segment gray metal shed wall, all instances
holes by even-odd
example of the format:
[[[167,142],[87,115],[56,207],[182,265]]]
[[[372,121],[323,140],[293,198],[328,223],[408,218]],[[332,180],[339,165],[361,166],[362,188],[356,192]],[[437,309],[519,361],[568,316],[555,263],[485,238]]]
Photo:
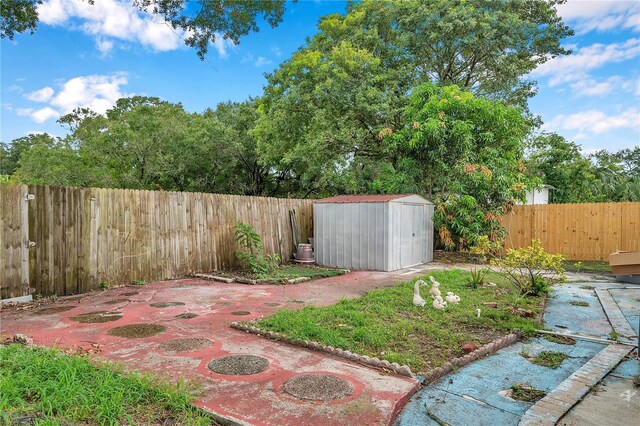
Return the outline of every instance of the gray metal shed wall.
[[[388,217],[389,203],[320,203],[314,205],[314,234],[315,256],[317,263],[327,266],[352,269],[389,270],[388,253],[389,226]]]
[[[429,262],[433,260],[433,218],[434,206],[430,203],[425,203],[421,197],[407,197],[397,201],[393,201],[389,203],[389,229],[388,262],[389,270],[395,270],[421,263]],[[408,248],[403,246],[403,233],[410,224],[405,221],[403,215],[403,211],[411,206],[418,206],[422,208],[424,215],[422,225],[417,228],[415,233],[420,233],[419,238],[422,238],[422,252],[420,257],[417,261],[407,262],[402,260],[402,255]]]

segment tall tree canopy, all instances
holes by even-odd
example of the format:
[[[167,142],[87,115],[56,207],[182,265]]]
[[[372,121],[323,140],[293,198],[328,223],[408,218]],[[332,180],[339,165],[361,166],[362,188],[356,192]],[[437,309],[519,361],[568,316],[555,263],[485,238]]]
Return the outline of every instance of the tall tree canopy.
[[[260,156],[269,164],[273,164],[289,191],[300,195],[385,190],[383,175],[396,168],[396,159],[385,155],[378,133],[385,128],[397,129],[412,88],[427,81],[442,86],[455,84],[464,90],[526,109],[527,100],[535,92],[533,83],[525,78],[528,73],[551,57],[567,53],[560,45],[561,40],[572,33],[557,14],[555,7],[559,2],[534,2],[522,0],[491,2],[480,0],[422,0],[386,1],[366,0],[351,4],[346,15],[335,14],[324,17],[319,24],[319,32],[270,76],[259,109],[261,116],[256,131]]]
[[[218,36],[238,43],[240,37],[259,30],[258,21],[260,17],[272,26],[276,26],[281,22],[285,9],[286,0],[198,0],[194,1],[172,0],[131,0],[131,5],[141,10],[161,17],[175,29],[180,29],[186,32],[185,44],[195,48],[199,57],[203,59],[209,48],[209,44],[214,42]],[[32,33],[36,30],[38,22],[37,6],[44,2],[40,0],[1,0],[0,5],[0,37],[12,39],[18,33],[28,31]],[[86,0],[90,5],[96,0]]]

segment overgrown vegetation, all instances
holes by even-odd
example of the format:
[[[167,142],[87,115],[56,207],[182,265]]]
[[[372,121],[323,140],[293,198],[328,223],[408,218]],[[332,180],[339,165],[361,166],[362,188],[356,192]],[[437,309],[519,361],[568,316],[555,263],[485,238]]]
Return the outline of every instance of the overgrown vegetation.
[[[522,401],[529,402],[536,402],[546,396],[546,393],[529,385],[523,384],[515,384],[511,386],[511,398]]]
[[[562,263],[563,268],[569,272],[587,273],[596,274],[604,274],[609,275],[612,273],[611,268],[608,262],[604,261],[580,261],[564,260]]]
[[[498,285],[472,289],[468,287],[469,273],[461,270],[450,270],[432,274],[441,284],[441,292],[453,291],[460,296],[461,302],[442,311],[433,309],[430,303],[425,307],[417,307],[412,304],[413,282],[406,282],[393,287],[372,291],[361,297],[341,301],[331,306],[315,307],[306,307],[300,310],[282,309],[271,316],[257,320],[257,327],[284,333],[293,338],[316,341],[362,354],[408,365],[415,371],[426,371],[442,364],[445,360],[462,354],[462,345],[472,340],[482,344],[516,329],[532,334],[538,326],[534,319],[518,317],[508,305],[508,296],[512,291],[505,278],[490,272],[487,277]],[[524,301],[524,306],[538,314],[542,307],[542,300],[538,297],[531,297]],[[482,303],[493,301],[498,303],[498,308],[485,308]],[[476,308],[481,308],[481,317],[477,318]]]
[[[549,254],[542,248],[540,240],[534,239],[530,246],[517,249],[508,249],[506,254],[503,258],[496,257],[491,260],[491,264],[497,267],[496,271],[509,279],[521,298],[531,295],[538,295],[545,294],[548,290],[550,285],[555,283],[562,282],[566,279],[561,262],[566,258],[560,254]]]
[[[0,346],[0,423],[5,424],[76,424],[99,425],[134,424],[160,424],[209,425],[214,423],[211,418],[191,405],[192,398],[187,385],[181,382],[176,385],[169,385],[145,375],[133,372],[126,372],[113,364],[97,364],[84,357],[63,354],[59,349],[10,344]]]
[[[531,356],[527,353],[522,353],[521,355],[531,362],[535,364],[550,368],[555,369],[559,368],[562,363],[565,359],[569,358],[570,356],[566,354],[561,352],[547,351],[540,351],[536,356]]]
[[[238,221],[235,228],[235,238],[239,248],[236,252],[236,257],[241,265],[248,267],[252,274],[259,276],[270,274],[277,268],[281,257],[277,254],[265,254],[261,236],[257,232],[252,226]]]

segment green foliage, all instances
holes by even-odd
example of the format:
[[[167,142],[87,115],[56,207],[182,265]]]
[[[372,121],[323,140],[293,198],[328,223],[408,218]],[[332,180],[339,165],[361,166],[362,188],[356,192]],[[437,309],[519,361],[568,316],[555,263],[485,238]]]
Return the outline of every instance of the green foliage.
[[[315,341],[365,355],[409,365],[415,372],[431,370],[451,358],[462,354],[461,346],[467,341],[478,341],[479,336],[487,336],[487,330],[506,333],[516,328],[531,334],[538,327],[534,319],[517,317],[506,305],[508,285],[505,279],[493,272],[488,275],[498,286],[470,289],[466,284],[470,274],[461,270],[449,270],[432,274],[440,283],[442,292],[453,291],[461,297],[460,303],[441,311],[428,307],[421,308],[412,305],[413,282],[407,282],[391,287],[372,291],[360,297],[342,300],[331,306],[307,306],[302,309],[280,309],[274,315],[257,320],[257,326],[266,330],[281,332],[292,338]],[[498,308],[483,310],[481,318],[476,317],[476,308],[486,301],[498,301]],[[541,299],[532,297],[525,301],[527,308],[539,313],[541,307]],[[487,339],[480,337],[480,344],[486,343]]]
[[[84,357],[64,355],[60,350],[41,347],[27,347],[15,344],[0,345],[0,424],[20,424],[19,418],[26,415],[35,417],[37,424],[101,424],[106,425],[129,424],[162,424],[168,417],[177,424],[194,425],[209,425],[213,420],[190,404],[192,399],[184,382],[174,385],[164,384],[148,376],[133,372],[126,372],[112,364],[104,363],[96,364]]]
[[[140,279],[136,279],[132,281],[132,284],[137,286],[141,286],[145,285],[148,281],[146,280]]]
[[[101,281],[99,284],[99,286],[102,290],[106,290],[110,288],[111,286],[111,284],[107,281]]]
[[[474,268],[470,270],[470,278],[469,283],[472,288],[478,288],[484,284],[484,280],[487,274],[488,270],[484,268]]]
[[[499,221],[500,217],[509,211],[516,201],[523,200],[529,179],[524,173],[524,167],[521,160],[524,149],[524,140],[529,130],[529,125],[518,108],[506,106],[500,102],[476,97],[453,86],[441,88],[427,83],[414,89],[404,116],[404,123],[401,129],[385,138],[389,152],[404,159],[398,166],[399,171],[412,182],[436,204],[434,224],[446,249],[464,249],[474,246],[480,236],[487,236],[491,242],[500,243],[506,234]]]
[[[542,351],[533,357],[527,355],[529,354],[523,354],[524,357],[528,359],[532,363],[550,368],[555,369],[559,368],[562,363],[565,359],[569,358],[570,356],[564,353],[560,352],[546,351]]]
[[[259,30],[259,22],[266,21],[270,26],[275,27],[281,22],[285,9],[285,0],[272,0],[268,1],[252,0],[235,1],[223,0],[216,0],[198,1],[197,14],[192,10],[187,10],[191,2],[187,2],[171,0],[136,0],[131,4],[144,12],[156,15],[159,21],[165,21],[175,29],[181,29],[187,33],[185,44],[196,49],[198,56],[203,59],[210,46],[214,44],[219,37],[225,40],[232,40],[235,44],[239,43],[240,37]],[[34,32],[38,22],[37,7],[43,0],[3,0],[0,5],[0,37],[12,39],[16,33],[21,33],[27,31]],[[88,4],[93,4],[95,0],[87,0]]]
[[[235,237],[240,249],[236,251],[236,257],[240,263],[248,267],[253,275],[267,275],[273,272],[277,267],[280,261],[280,256],[274,253],[269,255],[263,253],[264,249],[261,236],[257,232],[252,226],[238,221],[235,228]]]
[[[491,264],[497,267],[497,272],[508,278],[519,296],[523,297],[533,295],[540,295],[547,292],[551,284],[561,282],[565,280],[564,269],[561,263],[565,260],[565,256],[560,254],[549,254],[542,248],[540,240],[534,239],[530,246],[517,249],[508,249],[506,255],[502,258],[498,258],[492,259]]]

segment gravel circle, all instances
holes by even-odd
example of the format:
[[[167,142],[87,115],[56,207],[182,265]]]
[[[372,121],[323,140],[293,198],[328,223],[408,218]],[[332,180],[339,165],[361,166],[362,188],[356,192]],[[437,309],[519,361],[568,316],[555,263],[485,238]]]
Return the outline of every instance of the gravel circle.
[[[155,324],[150,324],[140,323],[138,324],[131,324],[110,329],[107,334],[112,336],[128,338],[143,338],[152,336],[166,331],[166,327],[161,325]]]
[[[77,307],[78,306],[53,306],[55,307],[50,307],[41,309],[32,313],[35,315],[49,315],[62,312],[68,311]]]
[[[265,306],[274,307],[279,306],[282,304],[273,302],[267,302],[269,303],[264,303]]]
[[[220,374],[231,375],[248,375],[260,373],[268,367],[269,361],[265,358],[253,355],[231,355],[212,360],[207,366],[210,370]]]
[[[182,302],[157,302],[149,305],[149,306],[157,308],[164,308],[178,306],[182,306],[186,304]]]
[[[96,311],[82,314],[75,316],[69,318],[72,320],[81,323],[101,323],[115,321],[120,319],[124,316],[120,312]]]
[[[180,319],[191,319],[199,316],[197,315],[199,314],[191,313],[184,313],[182,314],[176,315],[175,318]]]
[[[231,306],[235,303],[229,302],[217,302],[217,304],[224,306]]]
[[[284,385],[285,392],[299,399],[314,400],[335,400],[352,394],[354,390],[352,384],[345,380],[335,376],[327,374],[303,374],[294,377],[286,381]]]
[[[249,315],[252,313],[248,311],[235,311],[230,313],[233,315],[240,316],[244,316]]]
[[[196,352],[210,347],[214,344],[210,340],[202,338],[181,338],[183,339],[178,339],[167,341],[158,346],[165,351],[176,352]]]
[[[123,296],[131,296],[139,294],[139,292],[135,291],[129,291],[131,292],[127,292],[120,294]]]

